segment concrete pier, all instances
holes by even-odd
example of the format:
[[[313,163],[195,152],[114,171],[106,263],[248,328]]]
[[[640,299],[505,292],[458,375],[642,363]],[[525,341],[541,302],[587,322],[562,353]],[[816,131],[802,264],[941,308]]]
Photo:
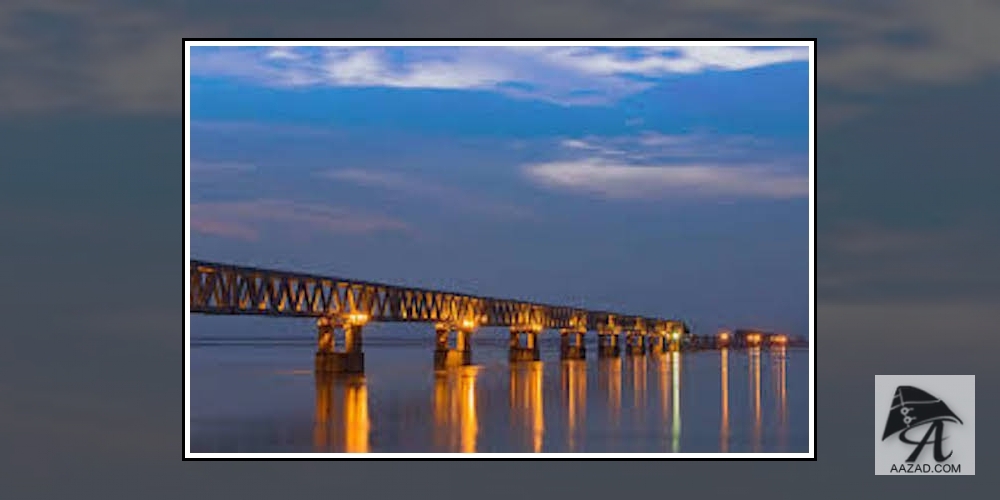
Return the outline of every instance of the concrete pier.
[[[609,332],[598,331],[598,357],[619,357],[621,352],[619,342],[618,333],[613,331]]]
[[[510,332],[509,361],[513,362],[528,361],[540,361],[540,355],[537,341],[537,337],[540,329],[517,327],[512,327]]]
[[[363,352],[317,352],[315,358],[315,370],[320,372],[333,373],[343,373],[364,374],[364,356]]]
[[[626,350],[627,355],[644,355],[646,352],[646,340],[645,332],[638,330],[628,330],[625,332]]]
[[[454,325],[447,323],[439,323],[435,324],[436,340],[434,355],[434,369],[441,369],[468,365],[472,364],[471,337],[474,327],[467,323],[463,325]]]
[[[716,335],[715,339],[716,349],[724,349],[730,347],[731,343],[731,333],[727,331],[722,331]]]
[[[582,360],[586,358],[586,349],[584,341],[584,331],[571,329],[562,329],[560,332],[560,358],[563,360]]]
[[[661,355],[668,352],[666,334],[659,332],[649,333],[647,337],[647,349],[649,354],[654,355]]]
[[[352,314],[342,317],[322,317],[317,320],[318,337],[317,342],[317,350],[315,354],[315,371],[326,373],[348,373],[359,374],[364,373],[364,359],[362,335],[362,328],[367,320],[367,316],[356,314]],[[338,330],[343,332],[342,348],[339,348],[336,336]]]

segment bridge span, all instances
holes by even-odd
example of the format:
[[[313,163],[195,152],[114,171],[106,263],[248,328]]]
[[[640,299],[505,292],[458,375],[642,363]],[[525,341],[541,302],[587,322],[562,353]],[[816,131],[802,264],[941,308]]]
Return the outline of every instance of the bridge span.
[[[599,357],[620,356],[622,344],[629,354],[661,353],[686,347],[714,347],[731,342],[727,333],[712,337],[693,336],[684,321],[521,301],[347,279],[192,260],[190,264],[190,309],[192,313],[227,315],[261,315],[315,318],[318,332],[315,366],[318,372],[362,373],[364,369],[362,329],[368,322],[433,322],[437,341],[434,355],[435,367],[471,364],[470,336],[479,327],[510,327],[509,357],[510,361],[538,361],[539,357],[537,337],[545,330],[558,329],[561,337],[561,358],[566,359],[585,359],[584,334],[592,331],[597,333]],[[778,336],[758,337],[757,342],[783,342]]]

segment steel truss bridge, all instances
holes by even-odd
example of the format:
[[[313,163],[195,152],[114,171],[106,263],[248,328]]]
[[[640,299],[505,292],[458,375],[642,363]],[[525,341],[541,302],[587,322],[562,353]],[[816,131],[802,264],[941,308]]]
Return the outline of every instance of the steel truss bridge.
[[[434,359],[436,369],[471,364],[471,335],[479,327],[510,327],[509,358],[511,362],[540,360],[538,336],[543,330],[558,329],[561,337],[560,355],[561,359],[586,359],[584,334],[596,330],[598,357],[620,356],[623,345],[629,355],[660,354],[673,350],[733,347],[786,346],[787,336],[747,331],[706,336],[691,335],[687,325],[682,320],[661,318],[497,298],[348,279],[192,260],[190,264],[190,309],[192,313],[223,315],[257,315],[316,318],[317,331],[316,372],[364,373],[362,329],[369,322],[433,322],[436,336]]]
[[[192,260],[190,264],[190,305],[192,313],[231,315],[260,315],[315,318],[362,317],[367,321],[388,322],[445,322],[451,324],[535,329],[567,329],[575,331],[633,331],[652,334],[687,333],[688,328],[684,321],[521,301],[347,279]]]

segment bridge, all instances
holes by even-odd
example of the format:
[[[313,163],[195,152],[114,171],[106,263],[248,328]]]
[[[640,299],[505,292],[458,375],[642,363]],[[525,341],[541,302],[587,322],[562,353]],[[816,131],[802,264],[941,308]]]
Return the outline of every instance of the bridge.
[[[315,366],[318,372],[364,373],[362,329],[369,322],[412,322],[433,323],[436,337],[434,360],[436,367],[471,365],[470,335],[479,327],[506,327],[510,329],[509,360],[514,361],[536,361],[540,359],[537,338],[545,330],[558,329],[561,335],[561,359],[585,359],[584,335],[588,332],[597,332],[599,357],[620,356],[622,344],[629,354],[662,353],[684,347],[715,347],[728,343],[728,333],[710,338],[693,336],[684,321],[521,301],[331,277],[192,260],[190,264],[190,308],[192,313],[224,315],[259,315],[315,318],[318,332]],[[779,338],[771,335],[773,343]]]

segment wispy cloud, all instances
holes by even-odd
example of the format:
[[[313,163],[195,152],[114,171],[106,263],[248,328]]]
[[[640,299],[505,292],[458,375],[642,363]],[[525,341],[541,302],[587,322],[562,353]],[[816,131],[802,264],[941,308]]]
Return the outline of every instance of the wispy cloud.
[[[292,48],[216,48],[200,47],[192,51],[192,73],[197,75],[230,77],[274,87],[321,86],[491,90],[514,96],[546,100],[569,104],[601,104],[650,87],[648,78],[671,74],[690,74],[709,70],[734,71],[787,62],[808,60],[808,49],[800,47],[767,48],[727,47],[678,47],[648,48],[636,53],[622,48],[556,47],[439,47],[405,48],[366,47]]]
[[[240,161],[218,160],[208,160],[196,158],[192,158],[190,162],[190,181],[193,186],[210,184],[230,188],[237,182],[247,179],[252,179],[258,168],[255,163]]]
[[[776,158],[784,155],[777,146],[767,139],[745,135],[728,135],[724,136],[698,130],[689,133],[679,134],[667,134],[649,131],[627,136],[590,136],[563,139],[558,145],[566,152],[595,155],[606,157],[626,158],[633,161],[639,160],[669,162],[697,159],[712,159],[720,162],[733,163],[744,160],[748,157],[765,157]]]
[[[464,209],[498,216],[521,217],[531,217],[531,210],[521,206],[494,200],[460,188],[443,184],[430,182],[397,173],[359,169],[338,169],[320,173],[323,178],[352,183],[363,186],[377,188],[433,201]]]
[[[834,232],[834,237],[828,240],[831,250],[855,257],[869,257],[895,255],[911,251],[918,248],[940,247],[942,243],[952,242],[959,233],[947,234],[935,231],[931,232],[910,230],[886,227],[870,223],[857,223],[849,226],[840,225]]]
[[[999,264],[994,259],[997,238],[983,228],[995,225],[988,222],[967,220],[948,227],[901,227],[897,225],[868,223],[838,224],[822,232],[817,278],[821,293],[838,301],[848,298],[867,300],[867,293],[883,294],[890,289],[894,297],[936,297],[949,296],[996,295]]]
[[[592,137],[561,140],[560,144],[565,154],[559,159],[523,165],[522,170],[530,180],[547,187],[587,193],[609,198],[712,197],[729,198],[742,197],[784,199],[808,196],[807,158],[778,152],[764,141],[748,136],[719,137],[704,133],[677,135],[645,133],[634,137]]]
[[[298,60],[302,58],[292,47],[274,47],[267,50],[265,57],[268,59],[291,60]]]
[[[357,211],[345,208],[272,199],[246,201],[193,203],[191,207],[191,230],[206,234],[250,241],[259,239],[264,226],[277,224],[286,229],[328,233],[364,233],[382,231],[409,231],[409,227],[403,222],[389,217]]]
[[[244,162],[224,161],[215,161],[196,159],[192,159],[190,165],[192,173],[244,173],[251,172],[256,170],[256,165]]]
[[[579,47],[528,48],[543,60],[555,65],[587,74],[611,76],[630,74],[650,77],[668,74],[688,74],[710,70],[735,71],[788,62],[809,60],[809,49],[802,47],[760,48],[752,47],[697,46],[682,47],[646,47],[637,55],[630,56],[622,50]]]
[[[14,64],[0,81],[0,109],[26,111],[74,108],[176,114],[183,97],[176,80],[177,40],[184,36],[234,35],[263,24],[280,27],[280,32],[322,36],[332,30],[347,36],[373,36],[390,18],[408,19],[392,36],[422,37],[454,28],[459,17],[462,33],[478,36],[558,34],[577,37],[582,33],[628,33],[636,37],[656,37],[667,31],[678,36],[766,36],[775,32],[817,35],[829,41],[818,45],[824,88],[896,92],[899,86],[917,83],[951,84],[971,81],[996,72],[1000,65],[997,51],[1000,4],[985,0],[891,2],[874,8],[864,3],[849,6],[830,0],[806,3],[796,0],[778,0],[767,2],[681,0],[669,2],[640,2],[628,9],[600,0],[579,0],[538,10],[532,3],[491,0],[460,6],[442,2],[429,5],[400,0],[390,0],[346,14],[339,11],[319,16],[312,10],[286,11],[279,17],[271,17],[236,0],[216,0],[214,7],[182,8],[170,3],[142,2],[125,4],[108,0],[77,2],[62,0],[8,0],[0,4],[0,54]],[[52,46],[52,30],[44,29],[52,22],[66,23],[73,30],[56,30],[66,46],[47,57],[33,57],[41,48]],[[301,61],[296,50],[265,51],[271,63]],[[829,108],[817,115],[826,121],[844,99]],[[689,59],[702,62],[707,56],[693,55]]]
[[[484,60],[478,60],[462,53],[451,55],[440,54],[440,49],[430,49],[430,54],[395,63],[390,62],[390,49],[360,48],[338,48],[328,50],[322,64],[324,81],[332,85],[341,86],[363,87],[367,86],[444,89],[489,88],[505,81],[513,81],[514,75],[510,70]]]
[[[244,133],[293,135],[299,137],[312,136],[319,137],[339,135],[340,131],[335,128],[311,126],[285,122],[259,121],[231,121],[197,120],[190,123],[192,134],[200,132],[212,132],[237,134]]]
[[[635,165],[594,160],[581,160],[533,164],[526,167],[526,173],[537,182],[547,186],[596,194],[610,198],[702,197],[709,196],[734,197],[797,198],[808,195],[808,183],[805,177],[765,167],[729,167],[706,165]]]

